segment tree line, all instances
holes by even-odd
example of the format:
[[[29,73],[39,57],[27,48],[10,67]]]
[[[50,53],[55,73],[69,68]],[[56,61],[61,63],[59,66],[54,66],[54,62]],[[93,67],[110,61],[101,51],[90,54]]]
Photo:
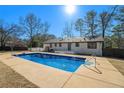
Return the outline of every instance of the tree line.
[[[62,33],[62,37],[70,38],[73,37],[73,31],[79,32],[80,33],[80,37],[83,37],[94,38],[98,36],[102,36],[104,38],[105,42],[103,42],[103,48],[109,47],[114,48],[121,48],[123,47],[124,49],[124,7],[122,6],[113,6],[107,10],[101,11],[103,12],[98,13],[94,10],[87,11],[85,15],[84,16],[84,17],[78,19],[74,22],[66,23]]]
[[[32,13],[29,14],[24,17],[20,17],[19,19],[19,23],[17,24],[8,24],[4,23],[1,19],[0,24],[0,41],[1,49],[4,49],[6,44],[9,43],[10,43],[11,47],[14,47],[14,43],[15,44],[17,40],[21,40],[23,42],[29,47],[31,48],[32,47],[42,47],[44,41],[47,41],[45,40],[56,38],[55,35],[50,34],[48,33],[50,26],[51,25],[47,22],[42,22],[40,18],[39,18],[35,15]],[[25,40],[24,38],[25,36]]]
[[[78,19],[72,23],[65,23],[65,27],[63,28],[62,37],[65,38],[70,38],[74,36],[73,31],[79,32],[80,33],[80,37],[85,37],[94,38],[98,36],[102,36],[105,40],[104,44],[103,42],[103,47],[120,48],[124,45],[124,7],[122,6],[112,6],[110,9],[102,11],[103,12],[98,13],[94,10],[87,11],[87,12],[84,16],[84,17]],[[41,47],[43,46],[43,42],[50,39],[55,39],[56,37],[55,35],[51,34],[49,34],[49,29],[51,25],[48,22],[44,21],[46,22],[41,21],[41,19],[32,13],[30,13],[23,17],[21,17],[19,18],[19,22],[15,24],[8,24],[3,22],[5,21],[1,20],[0,21],[0,44],[2,49],[4,49],[5,45],[9,42],[11,43],[11,47],[15,47],[14,46],[17,40],[19,40],[24,43],[29,47]]]

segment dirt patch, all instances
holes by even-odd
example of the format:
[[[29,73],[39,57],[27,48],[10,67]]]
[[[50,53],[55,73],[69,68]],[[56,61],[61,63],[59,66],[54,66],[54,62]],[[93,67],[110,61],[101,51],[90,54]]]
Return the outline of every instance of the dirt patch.
[[[37,88],[39,87],[35,85],[29,81],[24,77],[19,74],[6,65],[1,62],[0,63],[0,88]]]
[[[114,67],[118,69],[118,71],[124,75],[124,60],[122,59],[109,58],[107,58],[108,60]]]

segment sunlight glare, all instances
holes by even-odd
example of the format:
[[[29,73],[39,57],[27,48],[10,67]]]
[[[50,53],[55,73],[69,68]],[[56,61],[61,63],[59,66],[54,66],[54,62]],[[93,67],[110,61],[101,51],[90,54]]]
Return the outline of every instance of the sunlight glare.
[[[68,5],[64,7],[66,8],[65,9],[66,13],[70,15],[74,13],[76,9],[77,8],[73,5]]]

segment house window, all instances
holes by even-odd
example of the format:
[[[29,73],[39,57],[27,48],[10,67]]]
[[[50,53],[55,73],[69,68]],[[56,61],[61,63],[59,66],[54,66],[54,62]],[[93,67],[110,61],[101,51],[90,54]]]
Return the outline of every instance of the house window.
[[[50,42],[50,48],[52,48],[52,44]]]
[[[89,42],[88,44],[88,48],[91,49],[96,49],[97,47],[97,43],[95,42]]]
[[[63,44],[59,43],[59,47],[63,46],[61,45]]]
[[[79,43],[77,41],[75,44],[76,47],[79,47]]]
[[[55,47],[57,47],[57,43],[55,43]]]

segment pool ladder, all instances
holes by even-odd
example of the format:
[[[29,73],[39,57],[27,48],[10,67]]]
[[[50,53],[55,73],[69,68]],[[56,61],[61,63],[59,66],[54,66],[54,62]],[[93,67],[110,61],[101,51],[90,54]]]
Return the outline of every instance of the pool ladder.
[[[96,60],[96,56],[93,56],[85,60],[88,61],[89,61],[93,59],[94,60],[95,68],[97,63]]]
[[[96,56],[92,55],[92,57],[85,60],[88,61],[94,59],[94,64],[95,64],[94,68],[99,72],[96,73],[101,74],[103,73],[97,68],[97,64],[99,65],[101,64],[97,63],[96,59]],[[85,64],[84,66],[88,68]],[[89,68],[89,69],[93,71],[95,70],[93,70]],[[96,72],[97,71],[95,71],[95,72]]]

